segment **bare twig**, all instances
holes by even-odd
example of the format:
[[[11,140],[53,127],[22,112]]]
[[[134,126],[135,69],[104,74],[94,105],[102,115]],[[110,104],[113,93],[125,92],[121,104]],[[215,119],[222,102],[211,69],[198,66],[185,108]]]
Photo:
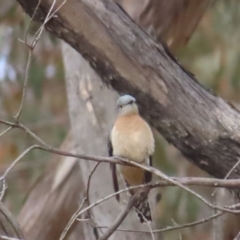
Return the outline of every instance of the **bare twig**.
[[[64,229],[61,235],[59,240],[63,240],[67,234],[69,230],[73,224],[80,214],[78,214],[81,210],[86,201],[86,197],[85,197],[82,202],[78,209],[77,210],[72,216],[67,225]]]
[[[1,193],[1,198],[3,198],[6,188],[5,178],[6,178],[8,174],[15,166],[25,155],[35,148],[37,148],[37,145],[34,145],[28,148],[17,157],[10,165],[6,170],[2,176],[0,178],[1,181],[3,181],[3,187]]]
[[[97,162],[93,169],[92,170],[89,175],[87,184],[86,197],[88,204],[90,205],[89,193],[90,187],[91,179],[98,166],[99,166],[101,162]]]
[[[40,38],[44,29],[45,26],[49,21],[53,16],[54,18],[54,16],[67,1],[68,0],[64,0],[56,10],[52,13],[51,13],[56,3],[56,0],[54,0],[51,6],[45,19],[43,23],[40,27],[35,34],[35,35],[33,39],[32,46],[35,46]]]
[[[138,213],[141,214],[142,218],[144,219],[145,223],[147,223],[149,230],[150,235],[151,233],[152,240],[155,240],[154,234],[150,223],[151,222],[147,221],[146,217],[142,214],[143,213],[138,210],[138,209],[134,209],[137,210]]]
[[[227,179],[234,170],[239,164],[240,163],[240,159],[239,159],[230,170],[227,174],[224,179]],[[215,189],[212,194],[213,197],[216,191],[216,189]]]
[[[37,145],[32,145],[32,146],[28,148],[19,155],[10,165],[6,170],[2,176],[1,175],[0,180],[2,180],[6,178],[8,174],[15,166],[24,156],[32,150],[37,148]]]
[[[26,97],[27,91],[27,87],[29,76],[29,69],[31,64],[33,49],[30,48],[29,51],[28,59],[27,61],[27,65],[25,70],[25,74],[23,88],[21,101],[20,106],[17,113],[14,117],[16,120],[17,121],[18,121],[22,111],[24,102]]]
[[[240,213],[240,211],[238,210],[233,210],[229,208],[223,207],[221,207],[214,205],[208,201],[199,194],[197,193],[185,186],[171,178],[159,170],[152,167],[145,166],[140,164],[136,162],[128,161],[130,160],[120,159],[123,161],[131,164],[134,166],[139,167],[154,174],[167,181],[181,188],[187,192],[192,194],[193,195],[208,206],[213,209],[216,209],[222,211],[234,213]]]
[[[118,194],[123,193],[121,192],[129,191],[129,188],[124,188],[126,189],[123,189],[117,192],[115,192],[93,203],[85,208],[86,209],[80,210],[78,209],[75,213],[71,218],[69,222],[65,228],[60,238],[60,240],[63,240],[65,237],[69,229],[72,225],[75,220],[85,212],[92,208],[109,199],[117,195]]]
[[[0,137],[1,137],[12,129],[12,127],[9,127],[3,131],[0,135]]]
[[[131,210],[139,196],[139,193],[137,192],[130,198],[126,207],[120,214],[112,225],[99,239],[100,240],[107,240],[115,231],[118,227],[123,221]]]
[[[179,226],[179,225],[173,218],[172,221],[174,226]],[[182,240],[182,235],[180,231],[179,230],[178,236],[179,234],[179,240]]]
[[[27,41],[27,35],[31,24],[36,13],[41,2],[41,0],[39,0],[37,5],[34,11],[33,15],[30,20],[28,27],[25,33],[24,41],[21,41],[28,47],[29,51],[29,52],[27,64],[25,71],[25,75],[24,80],[22,95],[20,106],[17,113],[14,117],[18,123],[19,118],[21,114],[26,96],[27,92],[27,86],[29,79],[29,69],[31,64],[32,56],[34,49],[42,34],[45,26],[47,23],[57,12],[66,2],[68,0],[64,0],[56,10],[52,13],[52,11],[56,3],[56,0],[54,0],[54,1],[51,6],[43,23],[35,34],[33,40],[31,44],[28,44]]]
[[[30,48],[32,47],[28,44],[27,37],[31,24],[32,23],[38,9],[40,5],[41,1],[42,0],[39,0],[37,5],[34,10],[32,17],[31,17],[28,25],[24,35],[24,40],[18,39],[19,41],[25,44]]]
[[[89,207],[90,203],[90,199],[89,195],[91,180],[94,173],[100,164],[100,162],[97,162],[93,169],[92,170],[89,175],[87,184],[86,197],[87,204]],[[93,217],[93,215],[91,211],[91,209],[88,210],[89,220],[94,228],[97,229],[97,225]],[[101,228],[100,230],[102,231]]]
[[[35,9],[32,17],[31,18],[26,31],[25,34],[24,40],[24,44],[28,47],[29,51],[29,52],[26,69],[25,70],[25,74],[23,88],[21,101],[17,114],[13,117],[17,120],[15,121],[18,121],[21,114],[24,103],[26,97],[27,91],[27,87],[29,76],[29,69],[31,64],[32,56],[33,51],[35,46],[31,45],[31,47],[27,42],[27,35],[34,17],[36,13],[41,2],[41,0],[39,0],[37,5]]]
[[[153,230],[152,233],[154,233],[155,234],[164,232],[171,231],[183,228],[186,228],[194,226],[208,222],[216,218],[222,216],[220,215],[224,214],[223,212],[219,212],[215,214],[203,219],[189,223],[179,225],[175,226],[169,226],[165,228]],[[128,232],[144,234],[143,233],[151,234],[151,232],[150,231],[133,230],[129,229],[116,229],[116,231]],[[98,227],[101,228],[108,228],[106,227]]]

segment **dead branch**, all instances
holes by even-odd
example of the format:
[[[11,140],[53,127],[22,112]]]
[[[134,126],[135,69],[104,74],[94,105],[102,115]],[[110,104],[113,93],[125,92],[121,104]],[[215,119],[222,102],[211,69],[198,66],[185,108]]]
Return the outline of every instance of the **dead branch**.
[[[139,196],[139,193],[137,192],[129,199],[128,203],[125,208],[120,214],[112,225],[99,239],[100,240],[107,240],[116,230],[122,222],[126,217],[131,210]]]
[[[1,224],[0,229],[0,238],[2,239],[19,240],[23,240],[25,239],[19,226],[19,225],[16,220],[12,217],[10,212],[9,211],[4,205],[1,201],[0,204],[0,220]]]
[[[153,230],[152,233],[155,234],[164,232],[171,231],[179,229],[191,227],[205,223],[213,220],[214,219],[219,217],[225,213],[220,212],[215,214],[197,221],[173,226],[170,226],[160,229]],[[134,230],[130,229],[118,229],[117,227],[116,231],[125,232],[125,231],[128,232],[144,234],[143,233],[151,234],[151,232],[149,231]],[[100,226],[98,227],[104,229],[108,227],[103,227]]]

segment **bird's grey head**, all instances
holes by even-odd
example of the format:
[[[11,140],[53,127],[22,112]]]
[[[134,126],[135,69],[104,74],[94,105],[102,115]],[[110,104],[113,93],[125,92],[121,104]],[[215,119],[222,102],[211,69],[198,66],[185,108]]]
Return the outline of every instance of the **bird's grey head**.
[[[136,103],[136,99],[133,97],[129,95],[124,95],[120,97],[117,102],[117,107],[119,114],[119,115],[123,115],[135,113],[138,113],[138,108]]]

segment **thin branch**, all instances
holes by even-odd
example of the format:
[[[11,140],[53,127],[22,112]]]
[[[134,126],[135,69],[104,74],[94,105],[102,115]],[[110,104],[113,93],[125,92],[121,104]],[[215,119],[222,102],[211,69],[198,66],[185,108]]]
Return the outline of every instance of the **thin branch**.
[[[151,234],[152,240],[155,240],[154,234],[152,229],[151,226],[151,225],[144,215],[143,216],[142,212],[140,212],[136,207],[135,210],[137,210],[138,213],[141,214],[142,218],[144,219],[145,223],[147,223],[148,226],[150,231],[148,232]]]
[[[28,48],[29,49],[29,53],[28,57],[27,64],[25,71],[25,74],[23,88],[21,101],[17,114],[13,117],[17,120],[15,121],[18,121],[22,111],[23,107],[27,92],[27,87],[29,76],[29,71],[31,63],[32,58],[32,54],[35,46],[31,45],[31,47],[27,42],[27,38],[28,32],[29,30],[34,17],[38,9],[41,2],[41,0],[39,0],[37,5],[35,9],[34,10],[33,16],[30,19],[30,21],[27,28],[26,33],[25,31],[24,43]]]
[[[194,226],[208,222],[218,217],[219,217],[224,214],[223,212],[219,212],[206,218],[189,223],[184,224],[175,226],[169,226],[165,228],[153,230],[152,233],[156,234],[159,233],[176,230],[178,229],[191,227]],[[151,234],[151,232],[149,231],[138,230],[124,229],[116,229],[116,231],[127,232],[137,233],[144,234],[142,233]],[[109,228],[107,227],[98,227],[101,228]]]
[[[37,5],[34,10],[32,17],[31,17],[28,25],[24,35],[24,40],[23,40],[19,38],[18,40],[26,45],[27,45],[28,49],[29,48],[33,47],[29,45],[27,41],[27,37],[31,24],[32,23],[38,9],[40,5],[41,1],[42,0],[39,0]]]
[[[101,163],[102,162],[97,162],[93,169],[92,170],[89,175],[87,184],[86,197],[87,204],[89,207],[90,203],[90,199],[89,195],[91,180],[94,173],[98,167]],[[89,220],[94,228],[97,229],[96,227],[97,227],[96,221],[94,220],[93,215],[91,211],[91,209],[88,210]],[[100,230],[102,231],[101,228]]]
[[[29,79],[29,71],[31,63],[32,57],[33,52],[35,47],[43,32],[44,28],[47,23],[57,12],[66,2],[68,0],[64,0],[56,10],[52,13],[51,13],[56,3],[56,0],[54,0],[53,4],[51,6],[43,23],[35,34],[32,42],[31,45],[28,44],[26,40],[27,40],[27,36],[30,26],[37,11],[41,2],[41,0],[39,0],[37,5],[34,11],[33,15],[30,20],[30,22],[26,31],[25,36],[24,44],[28,47],[29,51],[29,52],[26,69],[25,70],[25,74],[23,88],[21,101],[20,106],[17,113],[14,117],[18,123],[18,121],[20,116],[21,115],[24,103],[27,93],[27,87]]]
[[[11,127],[9,127],[3,131],[0,135],[0,137],[1,137],[12,129],[14,127],[9,126]]]
[[[37,148],[37,145],[34,145],[28,148],[17,157],[10,165],[6,170],[2,176],[0,178],[1,182],[2,180],[3,187],[1,193],[1,199],[2,199],[5,193],[6,187],[6,185],[5,180],[8,174],[15,166],[25,155],[35,148]]]
[[[159,170],[155,168],[147,166],[145,166],[136,162],[131,161],[127,159],[123,159],[122,158],[118,159],[124,162],[132,165],[140,168],[150,172],[171,183],[181,188],[187,192],[193,195],[208,206],[213,209],[216,209],[222,211],[233,213],[240,213],[240,211],[238,210],[233,210],[230,208],[231,206],[224,207],[220,207],[212,204],[204,198],[199,194],[195,192],[187,187],[183,185],[179,182],[171,178]]]
[[[107,240],[116,230],[126,217],[131,210],[137,200],[139,196],[139,193],[137,192],[130,198],[126,207],[120,214],[112,225],[99,239],[100,240]]]
[[[37,145],[32,145],[32,146],[28,148],[19,155],[10,165],[6,170],[2,176],[1,175],[0,180],[2,180],[6,178],[8,174],[15,166],[24,156],[32,150],[37,148]]]
[[[35,34],[33,42],[32,41],[32,46],[35,46],[40,38],[44,29],[45,25],[50,21],[48,20],[51,20],[60,9],[67,1],[68,0],[64,0],[56,10],[51,14],[52,11],[56,3],[56,0],[54,0],[51,6],[45,19],[43,23]]]
[[[17,114],[13,117],[17,120],[15,121],[18,121],[22,111],[24,103],[27,93],[27,86],[29,78],[29,69],[31,64],[33,49],[29,48],[29,53],[27,63],[26,69],[25,70],[25,74],[23,88],[21,101]]]
[[[88,204],[90,205],[89,193],[91,180],[94,173],[100,164],[102,162],[97,162],[93,169],[92,170],[89,175],[87,184],[86,197]]]
[[[69,230],[77,219],[79,217],[78,212],[81,211],[83,205],[86,201],[88,206],[90,205],[89,194],[91,179],[98,166],[99,166],[101,162],[97,162],[97,163],[92,170],[89,175],[87,184],[86,197],[85,196],[84,200],[80,206],[77,210],[72,216],[69,222],[62,233],[60,239],[64,239]],[[88,209],[88,213],[89,217],[87,220],[89,221],[91,221],[91,225],[96,228],[96,224],[93,218],[92,219],[91,209]],[[81,220],[78,221],[82,221],[82,218]],[[86,220],[85,218],[84,221],[86,221]]]
[[[82,202],[78,209],[77,210],[72,216],[67,225],[64,229],[61,235],[59,240],[63,240],[67,234],[69,230],[77,218],[78,218],[79,214],[78,214],[81,210],[83,206],[86,201],[86,197],[85,197]]]
[[[230,170],[227,174],[224,179],[227,179],[234,170],[239,164],[240,163],[240,159],[239,159]],[[215,189],[212,194],[213,197],[216,191],[216,189]]]
[[[80,216],[85,212],[92,208],[109,199],[116,196],[116,195],[126,191],[129,191],[129,188],[125,188],[125,189],[120,190],[117,192],[115,192],[95,202],[88,206],[84,209],[80,211],[79,208],[71,218],[64,230],[59,240],[63,240],[65,238],[66,234],[71,226],[72,226],[73,222]]]

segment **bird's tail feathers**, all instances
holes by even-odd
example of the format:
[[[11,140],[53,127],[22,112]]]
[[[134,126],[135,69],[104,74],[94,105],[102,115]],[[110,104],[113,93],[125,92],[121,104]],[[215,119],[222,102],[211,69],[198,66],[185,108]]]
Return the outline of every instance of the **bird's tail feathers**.
[[[147,221],[152,221],[151,210],[150,205],[148,200],[148,196],[145,194],[141,195],[134,205],[135,209],[136,212],[139,219],[141,223],[143,223]]]

